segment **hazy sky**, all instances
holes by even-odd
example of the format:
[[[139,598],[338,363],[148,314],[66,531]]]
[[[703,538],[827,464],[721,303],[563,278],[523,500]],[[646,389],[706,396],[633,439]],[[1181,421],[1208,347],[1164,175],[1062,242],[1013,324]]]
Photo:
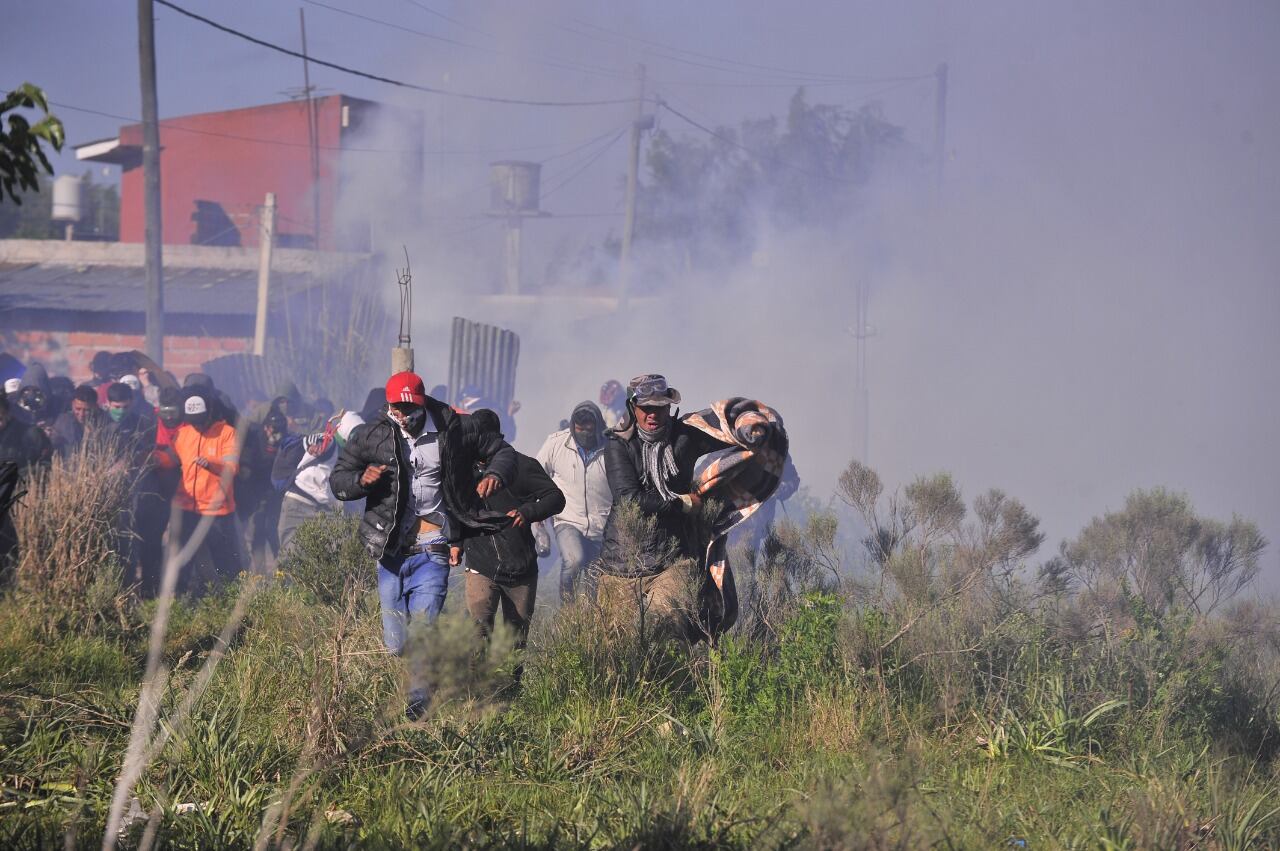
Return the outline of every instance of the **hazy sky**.
[[[821,496],[859,443],[850,414],[853,341],[847,336],[855,280],[871,286],[871,461],[892,485],[940,468],[953,471],[968,495],[999,485],[1040,513],[1055,544],[1139,486],[1166,485],[1187,492],[1205,514],[1255,518],[1272,541],[1280,541],[1280,380],[1280,280],[1280,109],[1280,5],[1273,2],[886,3],[666,2],[461,3],[444,0],[332,0],[330,4],[472,46],[429,39],[305,4],[312,54],[394,77],[484,94],[544,99],[630,97],[637,62],[673,104],[713,126],[783,111],[799,74],[892,78],[929,74],[944,60],[951,68],[946,180],[941,199],[903,195],[891,184],[878,187],[872,217],[841,246],[803,234],[779,234],[763,268],[725,270],[721,288],[705,280],[683,310],[714,311],[718,299],[738,299],[754,332],[775,335],[775,352],[726,363],[721,340],[685,351],[684,326],[660,349],[593,351],[594,367],[619,375],[664,368],[695,405],[729,393],[749,393],[779,405],[792,431],[799,471]],[[455,269],[460,256],[494,255],[497,230],[462,218],[484,210],[486,165],[492,159],[558,157],[544,167],[552,183],[577,173],[545,206],[559,213],[618,213],[626,145],[574,147],[625,125],[631,106],[564,109],[498,106],[415,95],[316,68],[312,80],[325,89],[418,107],[429,117],[428,166],[431,219],[419,225],[455,244],[440,269]],[[49,1],[12,12],[3,61],[6,79],[36,81],[59,103],[128,116],[139,114],[134,3]],[[300,62],[230,38],[158,7],[161,116],[277,101],[301,83]],[[539,354],[530,328],[522,367],[522,449],[607,376],[559,374],[574,358]],[[874,97],[925,151],[933,134],[933,83],[924,82],[810,84],[810,100],[855,105]],[[298,45],[297,2],[183,0],[186,7],[274,42]],[[616,218],[537,222],[526,231],[535,277],[555,248],[598,241]],[[119,121],[59,108],[73,143],[115,134]],[[1280,545],[1266,556],[1272,588],[1280,584]],[[688,130],[667,114],[660,125],[676,133]],[[546,399],[547,382],[573,397]]]

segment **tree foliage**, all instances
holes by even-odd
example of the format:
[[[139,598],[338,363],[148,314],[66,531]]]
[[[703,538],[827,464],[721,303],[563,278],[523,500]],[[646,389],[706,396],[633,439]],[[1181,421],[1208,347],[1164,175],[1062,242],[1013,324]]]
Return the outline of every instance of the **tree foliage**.
[[[53,170],[41,143],[60,151],[65,141],[65,132],[62,122],[50,112],[44,91],[30,83],[25,83],[9,92],[0,103],[0,203],[4,202],[6,193],[14,204],[22,204],[20,194],[26,190],[39,191],[39,170],[51,175]],[[44,115],[33,124],[25,116],[13,110],[24,109],[39,109]],[[7,129],[4,123],[7,112]]]
[[[843,220],[857,203],[858,189],[867,183],[878,162],[904,146],[903,129],[886,121],[878,105],[867,105],[855,111],[838,105],[810,104],[801,88],[791,99],[785,122],[773,117],[743,121],[739,128],[718,128],[710,138],[675,137],[663,129],[654,135],[647,153],[648,176],[640,191],[636,239],[665,244],[681,252],[688,267],[704,267],[751,254],[760,227],[830,226]]]
[[[1254,523],[1235,516],[1228,523],[1199,516],[1185,495],[1158,488],[1135,491],[1129,496],[1123,509],[1094,519],[1075,540],[1063,546],[1060,557],[1044,567],[1046,574],[1079,585],[1100,602],[1125,592],[1134,594],[1150,611],[1159,614],[1180,609],[1207,614],[1248,586],[1257,576],[1266,542]]]

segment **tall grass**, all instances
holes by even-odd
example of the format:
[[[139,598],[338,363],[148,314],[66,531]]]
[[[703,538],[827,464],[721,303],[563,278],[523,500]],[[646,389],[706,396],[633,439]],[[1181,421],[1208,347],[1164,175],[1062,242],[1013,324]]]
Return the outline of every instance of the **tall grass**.
[[[1094,598],[1020,570],[1038,533],[1029,515],[1002,495],[988,495],[970,512],[949,480],[925,479],[891,506],[881,492],[862,556],[839,551],[834,515],[776,528],[761,552],[736,554],[743,616],[712,648],[645,634],[644,618],[620,619],[585,603],[537,615],[520,688],[510,685],[516,657],[502,641],[481,645],[474,626],[458,613],[416,636],[418,657],[392,658],[383,649],[371,565],[354,539],[354,521],[337,514],[304,525],[276,580],[175,603],[161,654],[168,676],[156,697],[157,727],[118,835],[123,847],[426,848],[1248,848],[1280,845],[1276,608],[1257,602],[1225,604],[1212,616],[1178,607],[1156,610],[1122,588],[1101,616]],[[30,616],[38,584],[0,599],[0,844],[9,847],[99,847],[143,679],[151,608],[114,587],[119,614],[52,631]],[[403,718],[406,664],[425,663],[437,687],[435,711],[417,724]],[[862,473],[850,494],[860,499],[877,490]]]
[[[36,618],[48,629],[85,629],[87,622],[117,613],[123,601],[120,594],[120,558],[122,536],[129,534],[131,490],[138,473],[126,464],[127,455],[113,441],[86,441],[67,457],[55,456],[50,470],[27,479],[27,493],[11,511],[21,550],[14,576],[15,585]]]

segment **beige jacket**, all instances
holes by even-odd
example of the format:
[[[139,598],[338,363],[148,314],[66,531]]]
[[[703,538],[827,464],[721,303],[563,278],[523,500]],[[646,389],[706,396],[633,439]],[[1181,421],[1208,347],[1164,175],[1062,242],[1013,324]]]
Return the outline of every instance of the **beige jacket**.
[[[535,457],[564,494],[566,501],[565,509],[554,518],[554,524],[572,526],[589,539],[598,541],[602,538],[612,502],[612,495],[606,475],[603,445],[584,461],[568,428],[550,434]]]

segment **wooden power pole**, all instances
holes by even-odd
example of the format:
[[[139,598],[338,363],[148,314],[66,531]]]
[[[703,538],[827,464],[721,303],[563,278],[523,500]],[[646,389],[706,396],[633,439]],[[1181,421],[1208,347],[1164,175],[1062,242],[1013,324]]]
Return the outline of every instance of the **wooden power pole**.
[[[138,0],[139,55],[143,130],[145,268],[146,274],[145,344],[146,355],[163,366],[164,317],[160,155],[153,6],[152,0]]]
[[[640,150],[642,132],[652,126],[652,116],[646,116],[644,111],[645,101],[645,83],[646,71],[644,65],[638,66],[639,88],[636,104],[636,116],[631,129],[628,173],[626,191],[626,204],[619,270],[619,303],[624,304],[627,299],[630,285],[631,257],[635,226],[638,188]]]

